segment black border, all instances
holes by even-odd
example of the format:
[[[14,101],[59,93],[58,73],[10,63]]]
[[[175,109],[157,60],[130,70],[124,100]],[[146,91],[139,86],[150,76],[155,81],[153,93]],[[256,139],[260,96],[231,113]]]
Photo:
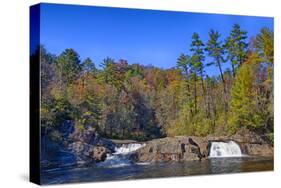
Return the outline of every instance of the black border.
[[[30,130],[30,143],[29,173],[30,173],[29,177],[29,181],[37,184],[41,184],[40,179],[40,4],[37,4],[30,7],[30,65],[29,69],[30,71],[30,81],[29,79],[30,89]]]

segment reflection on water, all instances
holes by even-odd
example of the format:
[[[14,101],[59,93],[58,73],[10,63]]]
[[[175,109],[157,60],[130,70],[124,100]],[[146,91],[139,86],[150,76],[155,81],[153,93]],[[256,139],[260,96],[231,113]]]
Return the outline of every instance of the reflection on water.
[[[73,169],[51,169],[42,171],[42,175],[41,178],[42,184],[73,183],[78,182],[94,182],[99,181],[122,180],[134,179],[147,178],[156,178],[163,177],[180,176],[214,174],[232,173],[243,172],[262,171],[266,171],[273,170],[273,158],[241,157],[243,158],[214,158],[202,161],[184,162],[163,163],[147,164],[134,164],[127,166],[123,166],[115,168],[103,167],[71,168]]]

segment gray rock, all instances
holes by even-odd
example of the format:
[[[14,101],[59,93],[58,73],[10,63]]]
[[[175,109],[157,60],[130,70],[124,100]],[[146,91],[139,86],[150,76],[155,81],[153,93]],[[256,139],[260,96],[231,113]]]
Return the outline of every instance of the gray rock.
[[[84,142],[78,141],[69,144],[67,149],[77,157],[78,161],[79,164],[93,162],[100,162],[105,160],[107,155],[107,153],[109,153],[108,149],[102,146],[96,146],[88,144]]]
[[[240,148],[241,146],[242,153],[249,155],[266,156],[272,156],[274,155],[274,151],[272,146],[269,144],[255,144],[247,143],[243,143],[241,144],[240,142]]]
[[[146,146],[137,150],[135,156],[134,155],[134,160],[140,162],[159,162],[166,161],[164,162],[171,161],[184,161],[201,160],[202,156],[199,145],[192,140],[191,138],[187,137],[178,137],[170,138],[172,137],[168,137],[166,138],[153,140],[146,143]]]
[[[81,130],[82,129],[75,129],[75,131],[70,135],[69,136],[69,140],[75,142],[79,141],[93,146],[102,146],[106,148],[111,152],[114,152],[115,144],[111,141],[108,139],[102,138],[97,132],[94,128],[90,128],[89,126],[89,128]]]
[[[137,150],[135,154],[132,157],[133,160],[139,162],[150,162],[173,161],[191,161],[198,160],[207,159],[210,151],[211,143],[215,141],[226,142],[232,140],[239,144],[243,154],[252,155],[273,156],[273,146],[266,141],[263,137],[251,131],[243,129],[232,136],[221,136],[217,137],[213,136],[201,137],[189,136],[191,137],[184,136],[172,137],[168,137],[160,139],[156,139],[146,142],[146,146]]]
[[[261,135],[258,134],[254,132],[247,129],[240,129],[236,134],[230,137],[230,139],[235,140],[237,142],[242,143],[259,144],[268,144],[268,143],[265,136]]]
[[[92,157],[95,161],[96,162],[100,162],[105,161],[107,154],[107,149],[105,147],[99,146],[97,147],[95,147],[93,148]]]
[[[236,134],[231,137],[231,139],[238,143],[241,149],[243,154],[251,155],[268,156],[273,156],[274,152],[273,146],[268,141],[264,135],[260,135],[254,132],[247,129],[240,129]]]

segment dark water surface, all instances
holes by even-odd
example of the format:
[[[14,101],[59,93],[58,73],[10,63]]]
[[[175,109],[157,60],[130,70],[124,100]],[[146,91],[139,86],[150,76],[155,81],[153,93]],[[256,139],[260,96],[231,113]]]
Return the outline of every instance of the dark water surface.
[[[242,157],[240,158],[214,158],[202,161],[182,162],[165,163],[145,164],[134,164],[112,168],[108,167],[67,168],[63,169],[53,169],[45,170],[41,172],[41,180],[42,184],[74,183],[79,182],[95,182],[100,181],[121,180],[125,180],[147,178],[172,177],[177,176],[202,175],[211,174],[237,173],[242,172],[265,171],[269,171],[273,170],[273,158],[257,157]]]

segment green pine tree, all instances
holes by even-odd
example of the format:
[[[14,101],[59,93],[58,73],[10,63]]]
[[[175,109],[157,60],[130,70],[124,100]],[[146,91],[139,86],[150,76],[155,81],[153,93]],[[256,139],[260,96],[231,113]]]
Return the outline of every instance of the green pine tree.
[[[230,35],[227,39],[225,45],[225,46],[227,53],[227,59],[230,60],[232,69],[232,74],[234,78],[235,76],[235,72],[237,67],[241,66],[244,61],[246,60],[247,54],[248,43],[246,41],[247,37],[247,33],[246,31],[242,31],[239,24],[234,24],[230,33]]]

